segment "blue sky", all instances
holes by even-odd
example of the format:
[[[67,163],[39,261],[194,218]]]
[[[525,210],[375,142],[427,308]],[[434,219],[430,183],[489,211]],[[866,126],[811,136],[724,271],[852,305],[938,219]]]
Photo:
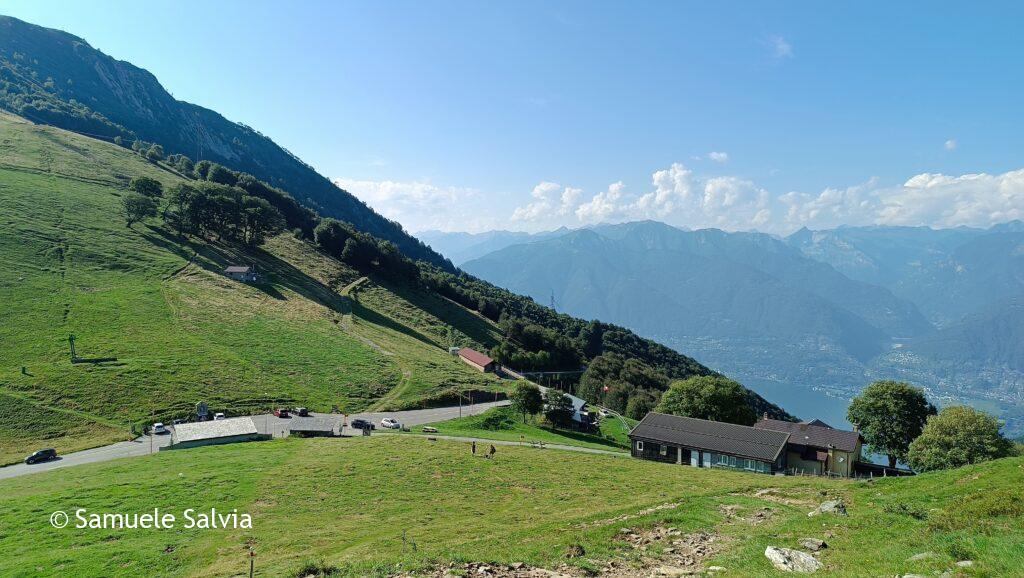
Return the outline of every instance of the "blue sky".
[[[260,130],[409,229],[530,229],[652,217],[681,226],[788,232],[802,225],[818,227],[866,223],[980,225],[1024,216],[1024,121],[1021,111],[1024,4],[1007,2],[776,2],[265,2],[66,2],[3,0],[0,12],[74,33],[109,54],[152,71],[175,97],[200,104]]]

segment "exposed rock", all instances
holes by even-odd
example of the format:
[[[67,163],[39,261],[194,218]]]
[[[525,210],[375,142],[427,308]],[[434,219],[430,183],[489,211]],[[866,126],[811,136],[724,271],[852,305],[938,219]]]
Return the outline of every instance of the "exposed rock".
[[[956,566],[963,568],[968,568],[973,566],[973,561],[969,560],[964,560],[956,562]]]
[[[725,571],[728,569],[727,568],[720,566],[711,566],[707,568],[707,572],[713,573],[718,572]]]
[[[822,568],[822,563],[809,554],[800,551],[787,548],[779,548],[768,546],[765,551],[765,555],[778,570],[787,572],[808,573],[813,573]]]
[[[937,553],[930,551],[920,553],[916,554],[908,558],[908,561],[918,561],[930,559],[937,557]]]
[[[808,516],[812,517],[820,514],[829,513],[846,517],[847,513],[844,503],[840,500],[830,500],[824,502],[815,510],[809,513]]]
[[[800,545],[811,551],[818,551],[824,549],[828,547],[827,543],[820,539],[812,538],[804,538],[800,540]]]

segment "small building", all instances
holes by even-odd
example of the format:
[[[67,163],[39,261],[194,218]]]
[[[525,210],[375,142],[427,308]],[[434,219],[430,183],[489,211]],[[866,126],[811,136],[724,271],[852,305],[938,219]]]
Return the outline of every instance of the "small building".
[[[329,419],[316,417],[306,417],[294,416],[288,425],[289,435],[295,435],[301,437],[331,437],[337,435],[335,422]]]
[[[786,468],[786,445],[790,437],[788,433],[728,423],[650,412],[628,433],[631,441],[631,455],[636,458],[706,468],[729,468],[764,473],[783,472]]]
[[[792,422],[770,419],[765,415],[761,420],[754,424],[754,428],[788,433],[790,437],[786,449],[786,463],[789,470],[794,473],[850,477],[856,474],[854,464],[861,459],[862,437],[858,432],[833,428],[820,420]]]
[[[223,272],[225,275],[235,280],[248,283],[254,283],[259,281],[259,274],[254,266],[236,266],[232,265],[225,268]]]
[[[262,440],[271,437],[259,433],[252,417],[239,417],[228,419],[179,424],[172,427],[170,449],[181,449],[211,445]]]
[[[482,372],[495,372],[498,366],[497,362],[488,356],[472,349],[468,348],[461,348],[458,352],[459,359]]]

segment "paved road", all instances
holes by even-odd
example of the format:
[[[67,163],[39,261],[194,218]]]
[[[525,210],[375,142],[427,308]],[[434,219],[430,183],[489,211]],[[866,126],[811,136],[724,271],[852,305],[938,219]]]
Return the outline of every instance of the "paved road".
[[[0,468],[0,479],[15,477],[38,472],[90,463],[102,462],[121,458],[143,456],[170,445],[171,435],[144,436],[132,441],[121,442],[101,447],[68,454],[57,460],[33,465],[17,464]],[[508,400],[471,405],[417,410],[394,412],[377,412],[347,415],[347,423],[357,418],[366,419],[379,426],[380,420],[385,417],[392,417],[409,426],[431,423],[482,413],[494,407],[508,405]],[[352,428],[343,426],[343,416],[336,414],[313,414],[308,418],[297,417],[282,419],[268,414],[252,416],[259,432],[281,437],[286,436],[290,425],[306,420],[323,420],[330,423],[340,435],[355,435]]]

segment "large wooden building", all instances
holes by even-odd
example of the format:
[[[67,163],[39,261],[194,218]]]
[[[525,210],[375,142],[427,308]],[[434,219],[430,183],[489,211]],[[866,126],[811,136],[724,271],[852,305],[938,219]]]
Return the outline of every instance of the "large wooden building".
[[[791,434],[786,449],[786,468],[793,473],[801,473],[847,477],[854,475],[854,465],[861,458],[862,438],[858,432],[836,429],[819,420],[806,421],[797,423],[771,419],[765,417],[753,425],[754,428],[784,432]]]
[[[786,433],[734,424],[651,412],[630,432],[632,456],[637,458],[698,467],[724,467],[764,473],[782,472],[785,468],[785,448],[790,435]]]
[[[651,412],[630,433],[632,457],[698,467],[723,467],[763,473],[795,473],[849,477],[856,473],[855,466],[861,455],[862,438],[858,432],[835,429],[819,420],[795,423],[764,418],[752,427],[747,426]]]

